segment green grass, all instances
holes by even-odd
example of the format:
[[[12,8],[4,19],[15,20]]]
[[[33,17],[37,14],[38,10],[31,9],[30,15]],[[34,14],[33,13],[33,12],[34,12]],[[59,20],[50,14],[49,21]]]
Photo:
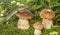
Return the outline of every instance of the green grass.
[[[10,20],[1,25],[0,26],[0,35],[34,35],[34,30],[33,25],[36,21],[40,21],[41,23],[41,19],[33,18],[30,20],[29,19],[30,23],[30,28],[27,30],[22,30],[17,28],[17,26],[18,18],[14,15]],[[42,30],[42,35],[49,35],[49,32],[55,31],[59,32],[59,34],[57,35],[60,35],[60,30],[60,26],[58,27],[51,27],[53,28],[49,30],[45,29]],[[35,19],[35,20],[34,21],[34,19]]]

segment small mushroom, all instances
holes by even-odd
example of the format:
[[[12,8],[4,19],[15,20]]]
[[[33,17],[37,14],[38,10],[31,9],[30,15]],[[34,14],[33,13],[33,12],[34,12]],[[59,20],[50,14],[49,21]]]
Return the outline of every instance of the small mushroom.
[[[38,22],[37,22],[32,26],[35,28],[34,35],[40,35],[41,33],[42,28],[43,30],[43,24],[42,24]]]
[[[53,26],[53,21],[52,20],[55,16],[55,14],[53,10],[49,9],[43,9],[40,13],[40,17],[43,18],[42,24],[44,25],[44,28],[49,29]]]
[[[28,19],[31,19],[32,18],[32,14],[29,10],[25,10],[22,12],[17,12],[16,15],[17,16],[19,17],[18,26],[19,29],[23,29],[24,30],[29,29],[30,26],[29,23]]]

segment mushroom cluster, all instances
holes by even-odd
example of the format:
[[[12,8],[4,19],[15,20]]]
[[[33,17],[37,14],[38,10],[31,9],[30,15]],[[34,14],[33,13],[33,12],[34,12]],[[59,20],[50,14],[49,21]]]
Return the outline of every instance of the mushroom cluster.
[[[33,17],[31,12],[28,10],[23,10],[22,12],[18,11],[16,14],[16,16],[20,17],[19,18],[17,26],[18,26],[18,29],[23,29],[24,30],[29,29],[30,26],[29,23],[28,19],[31,19]]]
[[[41,34],[41,30],[44,28],[49,29],[53,26],[53,21],[52,20],[55,16],[55,14],[53,10],[49,9],[43,9],[39,14],[42,19],[43,17],[43,19],[42,23],[38,22],[35,22],[33,26],[35,28],[34,35],[40,35]],[[30,26],[29,23],[28,19],[34,18],[33,17],[32,13],[28,10],[22,10],[24,11],[19,11],[16,13],[16,17],[17,15],[19,17],[18,24],[17,25],[19,29],[23,29],[24,30],[29,29]]]
[[[44,25],[44,28],[49,29],[53,26],[53,21],[52,20],[55,16],[55,14],[53,10],[49,9],[43,9],[40,13],[40,17],[43,18],[42,24]]]
[[[42,28],[43,30],[43,24],[39,22],[37,22],[32,26],[35,28],[34,35],[40,35],[41,33]]]

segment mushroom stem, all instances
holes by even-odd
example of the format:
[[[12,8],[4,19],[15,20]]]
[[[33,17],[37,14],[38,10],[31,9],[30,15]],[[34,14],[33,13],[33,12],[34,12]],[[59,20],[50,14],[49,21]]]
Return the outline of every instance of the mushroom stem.
[[[29,21],[26,19],[20,18],[18,22],[18,28],[21,29],[26,30],[24,29],[29,29],[30,25],[29,26]]]
[[[40,35],[41,34],[41,30],[35,29],[34,34],[35,35]]]
[[[53,21],[48,19],[43,19],[42,23],[44,26],[44,28],[48,29],[52,29],[51,28],[53,25]]]

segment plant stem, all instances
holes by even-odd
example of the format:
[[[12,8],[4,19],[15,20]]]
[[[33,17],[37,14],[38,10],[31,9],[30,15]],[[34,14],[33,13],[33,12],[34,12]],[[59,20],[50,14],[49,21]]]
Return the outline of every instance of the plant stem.
[[[51,1],[52,0],[48,0],[49,4],[49,8],[51,9],[51,3],[50,5]]]

